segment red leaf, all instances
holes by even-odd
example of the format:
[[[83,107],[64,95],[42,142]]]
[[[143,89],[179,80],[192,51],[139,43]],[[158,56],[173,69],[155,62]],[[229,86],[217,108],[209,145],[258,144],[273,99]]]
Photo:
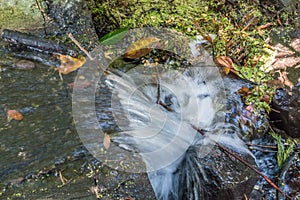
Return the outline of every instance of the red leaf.
[[[19,121],[23,119],[23,115],[19,112],[16,110],[8,110],[7,112],[8,120],[13,120],[11,119],[18,120]]]

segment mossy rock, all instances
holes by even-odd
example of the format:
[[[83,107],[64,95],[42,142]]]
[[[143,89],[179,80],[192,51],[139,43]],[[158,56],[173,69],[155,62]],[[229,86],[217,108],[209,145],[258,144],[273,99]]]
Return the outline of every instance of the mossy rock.
[[[33,29],[38,29],[43,26],[43,18],[35,0],[12,0],[8,1],[4,1],[0,2],[0,32],[4,29],[24,29],[28,28]]]

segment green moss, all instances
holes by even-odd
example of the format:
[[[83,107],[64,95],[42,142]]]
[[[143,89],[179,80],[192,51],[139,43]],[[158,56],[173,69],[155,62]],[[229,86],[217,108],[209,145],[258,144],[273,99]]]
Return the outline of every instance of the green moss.
[[[35,7],[35,2],[31,0],[22,2],[16,0],[16,1],[13,0],[8,2],[2,3],[0,3],[0,30],[5,29],[3,28],[15,29],[26,28],[30,27],[31,28],[38,27],[42,26],[43,22],[43,19],[40,12],[36,6]]]
[[[253,103],[256,107],[254,108],[270,110],[268,104],[261,100],[263,94],[272,94],[272,88],[268,88],[265,83],[273,77],[267,74],[261,70],[267,59],[270,55],[266,48],[265,40],[269,37],[271,29],[275,29],[280,26],[276,21],[286,22],[290,28],[293,24],[289,20],[293,13],[278,11],[274,4],[265,8],[254,1],[246,1],[238,0],[233,4],[224,1],[212,0],[207,1],[191,0],[187,1],[181,0],[166,1],[130,0],[115,0],[110,2],[99,0],[92,0],[92,12],[95,20],[106,18],[111,18],[109,29],[149,27],[148,26],[174,29],[187,35],[193,37],[199,34],[206,36],[213,33],[217,36],[209,49],[214,56],[228,56],[234,61],[236,69],[241,77],[260,85],[258,92],[252,91],[253,95],[246,100],[246,103]],[[269,23],[273,23],[270,27],[259,30],[258,27]],[[104,28],[105,24],[102,20],[101,26],[102,32],[98,30],[98,34],[105,34]]]

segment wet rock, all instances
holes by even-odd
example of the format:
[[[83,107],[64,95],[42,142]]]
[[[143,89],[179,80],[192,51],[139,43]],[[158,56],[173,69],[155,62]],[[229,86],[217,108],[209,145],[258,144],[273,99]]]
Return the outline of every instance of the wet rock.
[[[56,165],[60,165],[65,163],[66,162],[66,158],[62,157],[57,159],[56,159],[54,163]]]
[[[226,104],[226,116],[225,121],[234,125],[240,128],[239,136],[244,140],[248,141],[252,139],[261,138],[268,128],[268,121],[265,113],[261,111],[260,113],[252,113],[247,110],[247,106],[244,103],[238,91],[242,88],[252,88],[251,83],[241,79],[237,79],[233,77],[227,76],[222,78],[223,79],[227,95]]]
[[[294,138],[300,138],[300,122],[299,124],[300,118],[300,83],[298,83],[292,90],[285,88],[278,88],[275,93],[273,101],[272,106],[274,110],[270,113],[270,116],[271,120],[276,127],[286,132],[286,134]]]
[[[86,157],[90,155],[90,153],[87,149],[83,148],[79,148],[75,150],[72,154],[71,158],[73,158],[70,160],[75,160],[80,159]]]
[[[91,19],[91,15],[88,9],[87,2],[89,1],[81,0],[75,0],[77,1],[69,0],[50,0],[46,2],[47,4],[47,10],[46,12],[48,17],[52,19],[53,25],[52,23],[53,28],[48,30],[49,33],[57,35],[61,35],[63,36],[68,33],[73,33],[76,38],[80,37],[79,41],[83,46],[87,48],[92,45],[97,43],[98,38],[94,29],[92,20]]]
[[[98,194],[101,194],[101,199],[124,199],[129,196],[133,197],[135,199],[156,199],[146,174],[144,173],[131,174],[121,171],[116,171],[104,165],[103,166],[99,166],[97,171],[95,175],[96,190]]]
[[[37,1],[33,0],[11,0],[7,1],[1,1],[0,4],[0,31],[4,28],[20,29],[25,28],[30,28],[30,30],[33,30],[38,29],[42,26],[43,22],[43,18],[38,6],[36,6]]]
[[[256,160],[256,163],[260,171],[274,182],[278,181],[277,180],[278,175],[279,171],[279,167],[277,163],[277,156],[276,151],[272,151],[272,149],[264,149],[263,147],[267,146],[272,147],[276,147],[277,145],[274,141],[272,137],[273,136],[268,135],[267,136],[259,138],[259,139],[252,140],[251,143],[253,148],[251,148]],[[276,199],[276,191],[269,183],[268,184],[264,178],[260,177],[259,182],[258,180],[251,194],[249,199],[252,200],[256,200],[260,199],[271,200]]]
[[[34,62],[27,60],[22,59],[22,60],[17,61],[15,64],[15,68],[25,70],[29,70],[35,68],[35,66]]]
[[[225,200],[240,199],[244,199],[244,195],[249,196],[253,188],[259,177],[253,170],[247,167],[242,163],[235,158],[225,153],[221,149],[216,146],[208,155],[198,161],[204,167],[204,171],[206,175],[207,179],[202,180],[203,184],[203,194],[202,198],[214,200],[219,199]],[[254,158],[247,154],[239,152],[234,153],[247,162],[255,166]],[[187,187],[183,185],[182,187]],[[192,170],[191,173],[192,176]]]
[[[286,193],[294,199],[299,199],[300,195],[300,163],[299,154],[298,156],[294,156],[294,159],[290,159],[290,160],[287,164],[287,169],[284,174],[283,176],[284,186],[285,184],[284,190]]]

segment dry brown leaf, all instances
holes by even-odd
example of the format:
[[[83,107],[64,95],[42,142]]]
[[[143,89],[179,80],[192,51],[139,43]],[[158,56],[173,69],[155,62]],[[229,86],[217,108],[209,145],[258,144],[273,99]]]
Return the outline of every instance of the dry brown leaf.
[[[151,52],[153,48],[156,48],[160,40],[160,39],[153,37],[147,37],[149,38],[145,38],[138,40],[129,46],[126,52],[123,56],[125,58],[132,59],[136,59],[146,55]]]
[[[284,84],[279,80],[270,80],[266,82],[267,86],[270,87],[284,87]]]
[[[72,89],[78,90],[86,88],[91,86],[91,83],[89,81],[85,80],[80,80],[82,81],[79,81],[77,85],[76,84],[76,88],[74,82],[68,84],[68,86],[71,90]]]
[[[59,73],[62,74],[69,74],[69,73],[74,71],[81,67],[85,62],[85,57],[81,56],[79,58],[75,58],[68,55],[57,54],[56,57],[60,60],[61,64],[58,69]]]
[[[217,64],[223,67],[226,75],[230,73],[230,71],[234,71],[234,67],[233,62],[230,57],[224,56],[219,56],[215,58],[217,59],[216,60]]]
[[[11,119],[18,120],[19,121],[23,119],[23,115],[19,112],[16,110],[8,110],[7,113],[8,120],[13,120]]]
[[[294,84],[288,79],[287,75],[288,73],[286,71],[282,72],[280,70],[276,71],[276,72],[280,73],[279,74],[278,80],[284,84],[285,85],[291,88],[295,87],[294,86]]]
[[[106,150],[108,150],[110,146],[111,141],[110,138],[109,134],[105,133],[104,132],[104,137],[103,144]]]
[[[208,41],[208,42],[212,44],[213,43],[213,39],[210,34],[206,34],[208,35],[204,35],[203,38]]]
[[[269,95],[265,94],[267,95],[263,95],[261,98],[260,96],[260,100],[266,102],[267,103],[271,103],[271,99]]]
[[[243,96],[249,96],[251,93],[250,89],[247,87],[242,87],[242,88],[238,90],[238,94],[242,95]]]

